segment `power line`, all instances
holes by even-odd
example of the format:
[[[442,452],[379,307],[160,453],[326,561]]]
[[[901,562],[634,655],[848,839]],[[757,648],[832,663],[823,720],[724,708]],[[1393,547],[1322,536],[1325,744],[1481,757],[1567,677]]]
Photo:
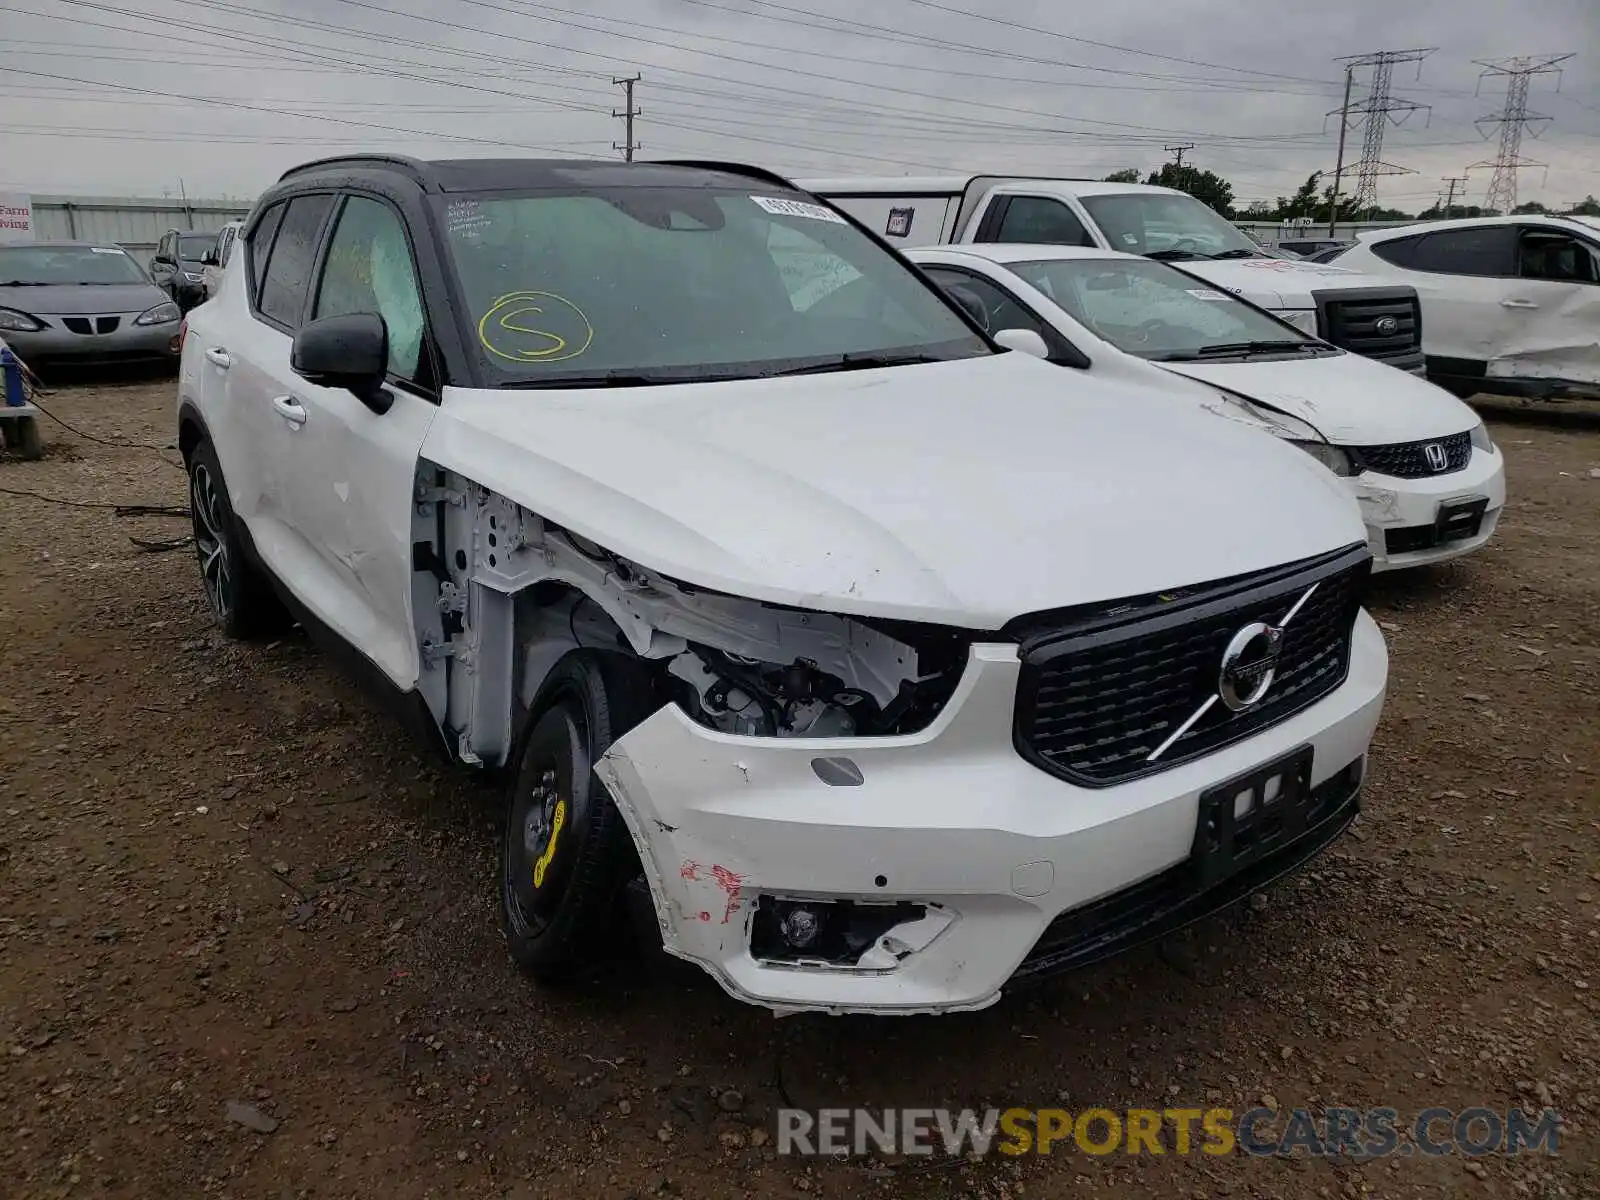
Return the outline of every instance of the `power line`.
[[[1420,64],[1435,48],[1393,51],[1381,51],[1337,59],[1347,65],[1347,84],[1355,68],[1371,67],[1371,79],[1367,99],[1352,105],[1348,98],[1341,112],[1341,120],[1347,123],[1352,116],[1364,117],[1362,153],[1357,168],[1357,184],[1352,196],[1352,206],[1356,213],[1376,206],[1376,180],[1382,175],[1411,173],[1409,169],[1385,163],[1381,157],[1384,133],[1390,123],[1398,124],[1411,114],[1430,107],[1393,95],[1391,89],[1393,68],[1398,63],[1417,62],[1420,77]]]
[[[1501,113],[1483,116],[1477,123],[1481,133],[1496,125],[1500,126],[1500,141],[1497,156],[1492,160],[1472,164],[1467,170],[1492,168],[1493,172],[1486,196],[1485,207],[1509,214],[1517,205],[1517,173],[1520,168],[1545,165],[1523,157],[1520,153],[1521,140],[1524,132],[1552,119],[1548,116],[1528,113],[1527,106],[1529,83],[1535,75],[1554,74],[1560,76],[1558,64],[1575,56],[1567,53],[1542,56],[1520,56],[1498,60],[1475,60],[1483,69],[1479,80],[1492,75],[1506,76],[1506,101]]]
[[[1175,166],[1181,170],[1183,166],[1183,156],[1186,151],[1196,148],[1193,142],[1174,145],[1167,145],[1163,146],[1164,152],[1175,154]]]
[[[623,111],[612,110],[612,118],[623,118],[625,122],[625,140],[623,144],[612,142],[612,148],[623,151],[625,161],[632,163],[634,156],[634,150],[641,148],[634,138],[634,118],[642,113],[634,104],[634,87],[643,77],[637,73],[631,76],[611,79],[614,86],[623,86],[625,94],[625,107]]]

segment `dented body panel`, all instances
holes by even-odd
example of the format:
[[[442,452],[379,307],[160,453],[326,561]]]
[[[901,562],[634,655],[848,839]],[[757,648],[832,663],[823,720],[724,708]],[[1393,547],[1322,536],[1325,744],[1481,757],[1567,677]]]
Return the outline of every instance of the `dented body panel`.
[[[1349,678],[1333,695],[1260,736],[1198,761],[1108,791],[1084,792],[1029,765],[1011,747],[1011,726],[1018,665],[1015,645],[975,645],[960,687],[934,724],[914,737],[877,739],[755,739],[730,737],[696,726],[674,707],[662,710],[621,739],[597,768],[628,820],[646,870],[666,949],[703,967],[735,997],[777,1009],[898,1013],[979,1008],[991,1003],[1054,916],[1181,863],[1191,853],[1200,791],[1305,742],[1315,747],[1315,784],[1364,754],[1384,699],[1387,657],[1377,628],[1365,614],[1358,621]],[[760,961],[749,952],[751,903],[755,894],[918,902],[941,916],[933,939],[893,965],[809,971]],[[819,756],[846,756],[860,768],[860,786],[828,786],[811,764]]]

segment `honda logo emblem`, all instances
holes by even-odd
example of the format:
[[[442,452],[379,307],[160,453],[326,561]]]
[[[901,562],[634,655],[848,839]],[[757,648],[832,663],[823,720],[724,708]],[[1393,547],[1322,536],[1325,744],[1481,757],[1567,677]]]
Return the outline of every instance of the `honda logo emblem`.
[[[1431,442],[1424,445],[1422,449],[1426,461],[1431,470],[1435,472],[1445,471],[1449,465],[1447,452],[1441,443]]]

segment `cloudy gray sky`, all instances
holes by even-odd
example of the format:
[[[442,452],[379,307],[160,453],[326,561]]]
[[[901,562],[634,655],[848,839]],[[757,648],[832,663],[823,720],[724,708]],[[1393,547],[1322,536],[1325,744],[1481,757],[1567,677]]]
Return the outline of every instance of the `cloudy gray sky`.
[[[1167,158],[1166,145],[1193,143],[1185,159],[1231,179],[1240,203],[1289,193],[1312,170],[1332,168],[1343,69],[1333,59],[1382,49],[1435,48],[1423,63],[1396,69],[1396,93],[1433,107],[1386,132],[1384,159],[1416,172],[1381,179],[1380,200],[1412,211],[1497,148],[1473,123],[1503,104],[1504,80],[1480,79],[1475,59],[1572,53],[1561,76],[1534,79],[1529,109],[1554,118],[1522,153],[1549,165],[1521,172],[1519,198],[1563,205],[1600,191],[1600,0],[1119,0],[1115,3],[954,0],[308,0],[5,0],[0,27],[0,189],[35,192],[250,197],[292,163],[341,152],[382,149],[435,157],[504,154],[615,156],[622,94],[612,77],[638,73],[640,155],[733,157],[796,174],[924,174],[961,171],[1097,175],[1126,165],[1148,170]],[[1471,170],[1466,197],[1481,200],[1490,172]]]

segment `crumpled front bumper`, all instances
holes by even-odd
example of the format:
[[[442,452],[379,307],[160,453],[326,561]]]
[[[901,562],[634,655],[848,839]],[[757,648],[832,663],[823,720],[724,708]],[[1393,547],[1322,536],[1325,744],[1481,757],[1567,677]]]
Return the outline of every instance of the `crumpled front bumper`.
[[[1349,481],[1360,505],[1367,531],[1374,573],[1446,561],[1477,550],[1487,543],[1497,527],[1506,499],[1504,458],[1498,450],[1484,451],[1475,447],[1466,469],[1432,477],[1404,479],[1367,472]],[[1442,505],[1480,499],[1487,502],[1476,535],[1413,548],[1435,525]]]
[[[620,739],[599,764],[599,773],[625,815],[640,852],[667,951],[703,966],[735,997],[782,1011],[905,1013],[975,1009],[991,1004],[1056,916],[1159,874],[1190,857],[1202,791],[1305,745],[1313,747],[1312,785],[1323,783],[1364,757],[1380,714],[1387,677],[1387,652],[1374,622],[1364,611],[1356,622],[1349,674],[1341,687],[1306,710],[1240,743],[1157,774],[1105,789],[1080,789],[1025,762],[1013,746],[1013,708],[1020,664],[1013,644],[975,644],[958,691],[933,725],[915,736],[852,739],[757,739],[721,734],[696,725],[675,706],[665,707]],[[872,968],[797,966],[760,961],[750,953],[750,923],[760,896],[924,905],[948,923],[920,948]],[[816,758],[849,758],[862,779],[853,787],[812,765]]]

